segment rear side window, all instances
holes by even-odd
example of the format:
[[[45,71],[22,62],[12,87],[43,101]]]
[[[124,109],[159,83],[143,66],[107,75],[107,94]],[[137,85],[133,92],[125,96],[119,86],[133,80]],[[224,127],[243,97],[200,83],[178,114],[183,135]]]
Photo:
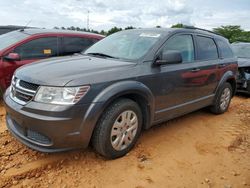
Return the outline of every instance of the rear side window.
[[[182,56],[183,62],[193,62],[194,60],[194,50],[193,39],[191,35],[178,35],[173,37],[168,40],[167,41],[165,46],[163,49],[163,51],[167,51],[172,50],[178,51],[180,52]]]
[[[92,45],[98,40],[89,38],[73,37],[64,37],[63,40],[63,55],[70,55],[76,53],[82,52],[83,51]]]
[[[53,57],[58,55],[58,41],[57,37],[48,37],[46,38],[41,38],[33,40],[17,47],[14,51],[20,55],[21,59],[33,59],[44,58]]]
[[[229,44],[224,41],[220,40],[217,40],[217,44],[220,52],[221,57],[224,58],[230,58],[234,57],[233,53],[229,45]]]
[[[213,39],[211,38],[199,36],[196,36],[197,42],[197,47],[198,45],[197,52],[198,52],[197,56],[197,60],[209,60],[218,59],[218,53],[216,45]]]

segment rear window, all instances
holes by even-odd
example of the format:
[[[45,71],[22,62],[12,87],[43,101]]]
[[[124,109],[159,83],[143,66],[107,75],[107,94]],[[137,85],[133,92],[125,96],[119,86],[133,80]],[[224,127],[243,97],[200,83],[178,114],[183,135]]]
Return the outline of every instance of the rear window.
[[[200,60],[209,60],[218,59],[218,54],[216,45],[213,39],[208,37],[197,36],[197,43],[198,47],[197,52],[198,50],[197,59]]]
[[[92,45],[98,40],[96,39],[89,38],[75,37],[64,37],[63,40],[63,55],[70,55],[72,54],[81,52],[85,50]]]
[[[18,29],[11,29],[5,28],[1,28],[0,31],[0,35],[13,31]]]
[[[224,58],[232,58],[234,56],[232,51],[229,45],[229,43],[228,45],[225,41],[219,40],[217,40],[217,44],[220,52],[221,57]]]

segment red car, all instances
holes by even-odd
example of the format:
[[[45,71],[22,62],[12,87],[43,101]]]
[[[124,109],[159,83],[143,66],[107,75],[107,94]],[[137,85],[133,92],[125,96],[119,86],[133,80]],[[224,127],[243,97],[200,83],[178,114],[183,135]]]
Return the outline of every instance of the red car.
[[[20,30],[11,32],[4,34],[0,36],[0,92],[6,90],[9,85],[10,85],[12,76],[15,70],[20,66],[40,60],[46,58],[70,55],[81,52],[90,46],[104,37],[104,36],[92,33],[61,30],[35,29],[22,29]]]

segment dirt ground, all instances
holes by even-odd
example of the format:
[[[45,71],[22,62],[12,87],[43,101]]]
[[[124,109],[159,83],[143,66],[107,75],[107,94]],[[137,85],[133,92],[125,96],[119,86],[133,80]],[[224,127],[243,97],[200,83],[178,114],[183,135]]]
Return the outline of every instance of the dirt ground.
[[[84,150],[73,151],[64,153],[50,154],[39,153],[30,149],[16,141],[9,133],[6,129],[4,117],[5,113],[3,106],[0,107],[0,187],[87,187],[97,188],[102,187],[136,188],[153,187],[159,188],[164,187],[214,187],[231,188],[250,187],[250,99],[245,96],[237,96],[233,100],[228,112],[222,115],[214,115],[205,110],[201,110],[144,131],[136,147],[125,157],[115,160],[106,160],[93,152],[91,148]]]

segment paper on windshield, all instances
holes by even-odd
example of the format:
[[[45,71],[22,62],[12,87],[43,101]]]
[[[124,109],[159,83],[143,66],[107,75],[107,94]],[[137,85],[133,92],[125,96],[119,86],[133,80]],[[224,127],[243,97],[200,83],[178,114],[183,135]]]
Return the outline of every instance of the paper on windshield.
[[[156,33],[142,33],[141,32],[140,37],[145,37],[158,38],[160,37],[160,34]]]

